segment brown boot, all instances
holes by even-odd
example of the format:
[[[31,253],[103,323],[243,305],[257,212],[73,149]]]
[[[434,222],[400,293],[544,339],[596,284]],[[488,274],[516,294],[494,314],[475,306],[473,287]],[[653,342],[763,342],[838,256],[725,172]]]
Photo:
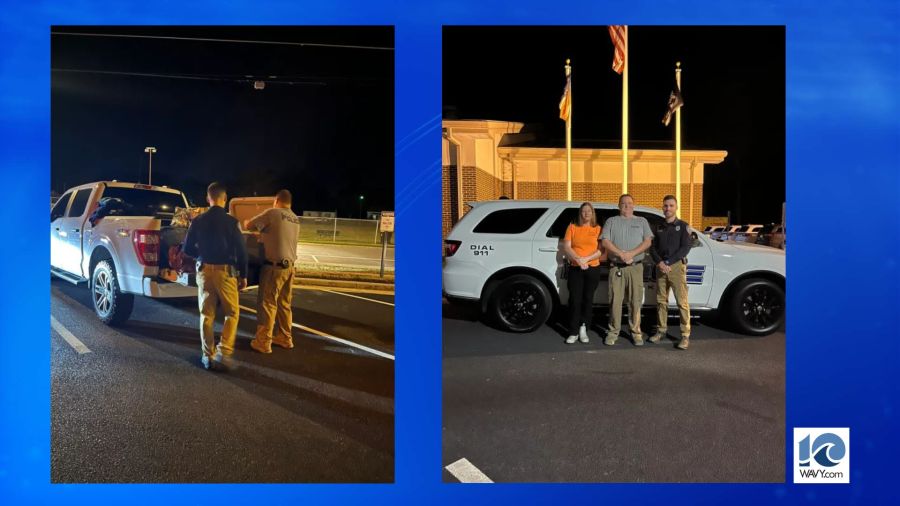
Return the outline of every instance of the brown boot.
[[[677,348],[683,350],[687,350],[689,346],[689,336],[682,336],[680,341],[677,346]]]
[[[257,337],[250,341],[250,345],[252,349],[261,353],[266,354],[272,354],[271,341],[263,341]]]
[[[271,344],[287,349],[293,349],[294,345],[291,337],[273,337]]]

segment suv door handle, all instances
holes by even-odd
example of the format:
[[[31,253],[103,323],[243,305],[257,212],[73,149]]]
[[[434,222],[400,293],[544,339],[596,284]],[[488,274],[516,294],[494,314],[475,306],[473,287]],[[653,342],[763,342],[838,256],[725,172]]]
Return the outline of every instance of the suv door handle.
[[[80,230],[77,228],[73,229],[72,230],[73,233],[78,233]]]
[[[557,248],[539,248],[538,250],[542,252],[556,252],[560,250]]]

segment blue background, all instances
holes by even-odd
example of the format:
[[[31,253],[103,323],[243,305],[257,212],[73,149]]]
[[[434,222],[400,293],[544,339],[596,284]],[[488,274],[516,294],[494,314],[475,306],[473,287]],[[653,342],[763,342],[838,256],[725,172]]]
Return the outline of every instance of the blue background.
[[[0,18],[0,165],[6,214],[2,260],[5,288],[0,295],[2,342],[0,358],[0,501],[9,504],[54,503],[89,504],[125,501],[130,504],[211,502],[215,504],[288,504],[504,503],[555,504],[563,502],[732,504],[883,504],[900,502],[894,476],[898,469],[897,365],[900,360],[900,273],[898,269],[900,173],[900,53],[900,1],[804,1],[800,2],[687,0],[677,1],[423,1],[406,5],[390,1],[338,1],[304,5],[288,1],[180,2],[85,1],[5,3]],[[792,426],[851,427],[851,485],[791,485],[791,450],[786,456],[786,484],[724,485],[461,485],[441,483],[440,202],[441,24],[568,24],[782,24],[787,26],[787,196],[792,245],[788,258],[787,385],[787,441],[792,442]],[[396,485],[50,485],[49,480],[49,357],[47,344],[49,300],[46,218],[50,158],[49,27],[57,24],[396,24],[396,138],[397,281],[396,304]],[[610,51],[607,40],[598,40],[598,51]]]

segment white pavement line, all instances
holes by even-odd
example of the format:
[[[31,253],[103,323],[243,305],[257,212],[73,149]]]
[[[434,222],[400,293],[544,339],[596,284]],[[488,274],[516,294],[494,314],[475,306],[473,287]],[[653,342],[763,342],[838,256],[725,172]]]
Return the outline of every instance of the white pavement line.
[[[51,314],[50,319],[51,327],[79,354],[91,353],[91,350],[89,349],[67,329],[56,319]]]
[[[293,285],[294,289],[316,290],[320,291],[326,288],[337,290],[339,290],[343,293],[356,293],[378,295],[394,296],[395,294],[394,290],[388,290],[366,289],[344,287],[329,285],[318,285],[297,284]]]
[[[319,263],[319,261],[316,257],[316,256],[311,254],[308,256],[311,256],[316,263]]]
[[[317,256],[321,256],[325,258],[329,258],[350,259],[372,261],[377,262],[381,261],[380,257],[378,258],[362,257],[350,256],[328,255],[322,255],[321,253]],[[393,263],[396,260],[386,258],[385,261]],[[312,256],[315,258],[315,256],[311,254],[307,255]]]
[[[394,400],[374,394],[304,377],[255,364],[234,359],[233,363],[242,369],[252,370],[258,374],[292,385],[303,390],[311,392],[336,400],[363,407],[388,415],[394,415]]]
[[[445,467],[448,471],[462,483],[492,483],[494,482],[465,458],[463,458]]]
[[[350,341],[328,334],[318,330],[295,323],[292,323],[292,326],[300,329],[320,336],[367,352],[377,356],[391,360],[395,360],[394,356],[384,352]],[[243,310],[251,313],[255,315],[257,311],[246,306],[240,305],[239,307]]]
[[[392,303],[379,300],[368,298],[332,290],[321,288],[318,290],[321,291],[345,296],[368,301],[385,305],[396,306]]]

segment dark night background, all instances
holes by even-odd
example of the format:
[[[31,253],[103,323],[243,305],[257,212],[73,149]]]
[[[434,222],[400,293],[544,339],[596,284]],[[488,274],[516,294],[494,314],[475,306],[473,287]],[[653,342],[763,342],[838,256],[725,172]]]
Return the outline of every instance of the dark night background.
[[[75,27],[53,26],[51,41],[51,190],[59,193],[72,186],[97,180],[147,181],[148,158],[143,148],[154,145],[159,151],[153,155],[153,184],[181,188],[195,204],[205,205],[205,187],[215,179],[227,184],[230,196],[272,195],[283,186],[294,192],[294,210],[338,211],[340,217],[357,217],[360,194],[365,196],[363,211],[393,210],[394,164],[394,39],[392,27]],[[325,47],[188,40],[142,39],[63,35],[59,32],[147,35],[172,37],[315,43],[367,48]],[[265,79],[265,90],[254,90],[252,80]],[[127,75],[123,74],[161,74],[167,77]]]
[[[668,128],[661,123],[670,91],[674,86],[675,61],[682,63],[682,149],[726,150],[728,155],[723,163],[705,167],[704,216],[724,216],[731,210],[734,223],[764,223],[781,221],[781,205],[785,197],[785,27],[629,27],[629,148],[675,149],[674,119]],[[538,134],[539,145],[565,147],[565,123],[559,119],[558,104],[565,84],[564,63],[570,57],[573,70],[573,147],[621,148],[621,76],[612,70],[613,48],[606,26],[583,27],[445,27],[443,31],[443,98],[445,119],[485,119],[519,121]]]

